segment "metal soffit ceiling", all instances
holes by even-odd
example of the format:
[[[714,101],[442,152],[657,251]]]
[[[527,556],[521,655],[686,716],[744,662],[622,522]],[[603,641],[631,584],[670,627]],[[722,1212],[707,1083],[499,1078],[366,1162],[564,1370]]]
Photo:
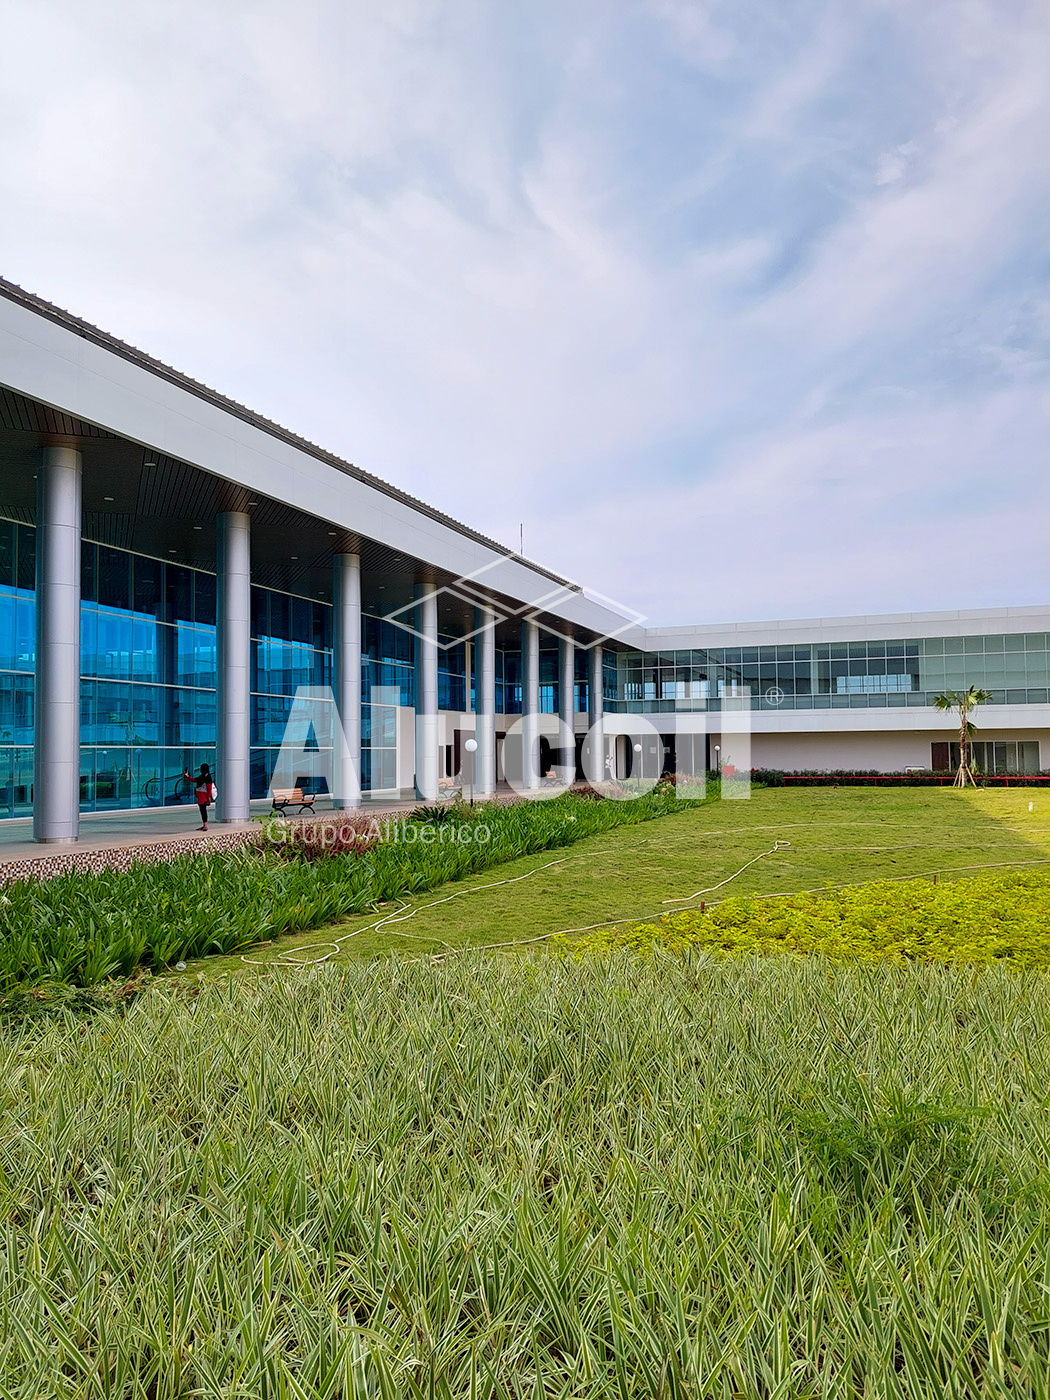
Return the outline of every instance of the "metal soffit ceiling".
[[[251,514],[253,580],[258,584],[330,601],[332,558],[338,551],[357,550],[362,564],[362,604],[367,612],[381,616],[403,607],[412,599],[414,585],[423,575],[419,561],[243,487],[109,433],[0,387],[0,514],[29,523],[35,520],[35,480],[42,441],[75,439],[83,457],[83,526],[85,539],[211,570],[215,568],[215,516],[223,511],[242,510]],[[471,602],[443,591],[439,599],[439,628],[451,634],[468,634],[475,628]],[[496,627],[499,644],[516,645],[520,626],[519,602],[492,594],[493,605],[510,616]],[[435,587],[454,585],[455,577],[436,570],[430,572]],[[580,642],[594,640],[581,630]],[[552,618],[553,631],[564,625]]]

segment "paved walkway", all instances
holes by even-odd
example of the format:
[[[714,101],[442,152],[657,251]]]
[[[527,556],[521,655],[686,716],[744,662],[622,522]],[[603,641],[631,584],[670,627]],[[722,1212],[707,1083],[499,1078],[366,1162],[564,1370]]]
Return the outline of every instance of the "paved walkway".
[[[132,851],[142,847],[178,843],[180,855],[198,842],[205,848],[215,847],[217,837],[239,837],[234,841],[222,841],[225,848],[244,840],[244,834],[259,829],[258,822],[211,822],[206,832],[199,832],[200,819],[195,805],[145,809],[132,812],[84,812],[80,819],[80,840],[64,844],[42,844],[32,838],[32,816],[17,816],[0,823],[0,867],[64,855],[87,855],[109,851]],[[364,801],[359,810],[381,816],[388,812],[411,811],[417,799],[406,793],[399,801]],[[269,801],[252,802],[252,816],[266,816],[270,809]],[[318,804],[317,818],[336,815],[332,808]]]
[[[71,870],[98,871],[108,867],[126,870],[134,862],[168,861],[179,855],[234,850],[245,845],[260,828],[258,820],[227,824],[211,823],[207,832],[197,830],[199,819],[196,807],[188,804],[176,807],[82,814],[78,842],[43,844],[33,841],[31,816],[0,821],[0,883],[25,878],[48,879]],[[412,792],[402,792],[400,799],[365,799],[356,812],[380,817],[413,809],[419,802]],[[339,812],[321,798],[314,817],[318,820],[338,818]],[[499,783],[495,799],[501,803],[519,800],[507,783]],[[267,799],[251,803],[253,818],[266,817],[272,809]]]

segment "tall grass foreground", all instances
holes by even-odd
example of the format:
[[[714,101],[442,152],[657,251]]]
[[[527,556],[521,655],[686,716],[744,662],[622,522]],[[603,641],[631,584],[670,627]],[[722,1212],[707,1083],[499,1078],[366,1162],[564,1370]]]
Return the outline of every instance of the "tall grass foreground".
[[[6,1396],[189,1397],[666,1397],[762,1400],[813,1397],[1046,1397],[1050,1392],[1049,983],[1044,974],[931,966],[832,966],[823,959],[648,957],[504,959],[473,955],[436,967],[394,961],[206,984],[195,998],[157,985],[117,1014],[24,1024],[6,1034],[1,1069],[0,1391]]]

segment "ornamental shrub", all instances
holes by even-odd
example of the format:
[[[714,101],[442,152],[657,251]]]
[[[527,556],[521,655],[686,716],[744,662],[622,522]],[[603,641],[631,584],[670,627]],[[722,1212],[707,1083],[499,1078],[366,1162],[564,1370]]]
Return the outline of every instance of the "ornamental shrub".
[[[820,954],[836,962],[890,960],[987,965],[1000,960],[1039,970],[1050,970],[1050,875],[1040,872],[1010,872],[963,877],[937,884],[925,879],[875,882],[816,894],[762,897],[733,897],[707,907],[671,913],[661,919],[593,933],[576,944],[561,939],[560,949],[578,954],[626,948],[645,953],[660,949],[678,952],[693,948],[723,954]]]

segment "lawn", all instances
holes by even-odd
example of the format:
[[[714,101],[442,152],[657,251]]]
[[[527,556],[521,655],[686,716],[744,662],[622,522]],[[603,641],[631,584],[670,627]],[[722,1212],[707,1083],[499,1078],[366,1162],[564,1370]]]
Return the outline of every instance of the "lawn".
[[[716,886],[757,856],[762,857],[705,899],[798,890],[940,872],[939,879],[983,869],[1050,870],[1050,795],[1023,790],[884,789],[754,789],[751,801],[689,804],[675,815],[589,837],[567,850],[527,856],[484,874],[407,901],[406,917],[373,930],[376,914],[347,920],[301,937],[284,938],[250,954],[253,962],[374,957],[388,953],[411,957],[451,949],[543,939],[564,930],[586,929],[610,920],[649,919],[668,911],[666,900]],[[247,966],[240,957],[192,963],[188,974],[222,975]],[[777,841],[791,843],[768,855]]]

